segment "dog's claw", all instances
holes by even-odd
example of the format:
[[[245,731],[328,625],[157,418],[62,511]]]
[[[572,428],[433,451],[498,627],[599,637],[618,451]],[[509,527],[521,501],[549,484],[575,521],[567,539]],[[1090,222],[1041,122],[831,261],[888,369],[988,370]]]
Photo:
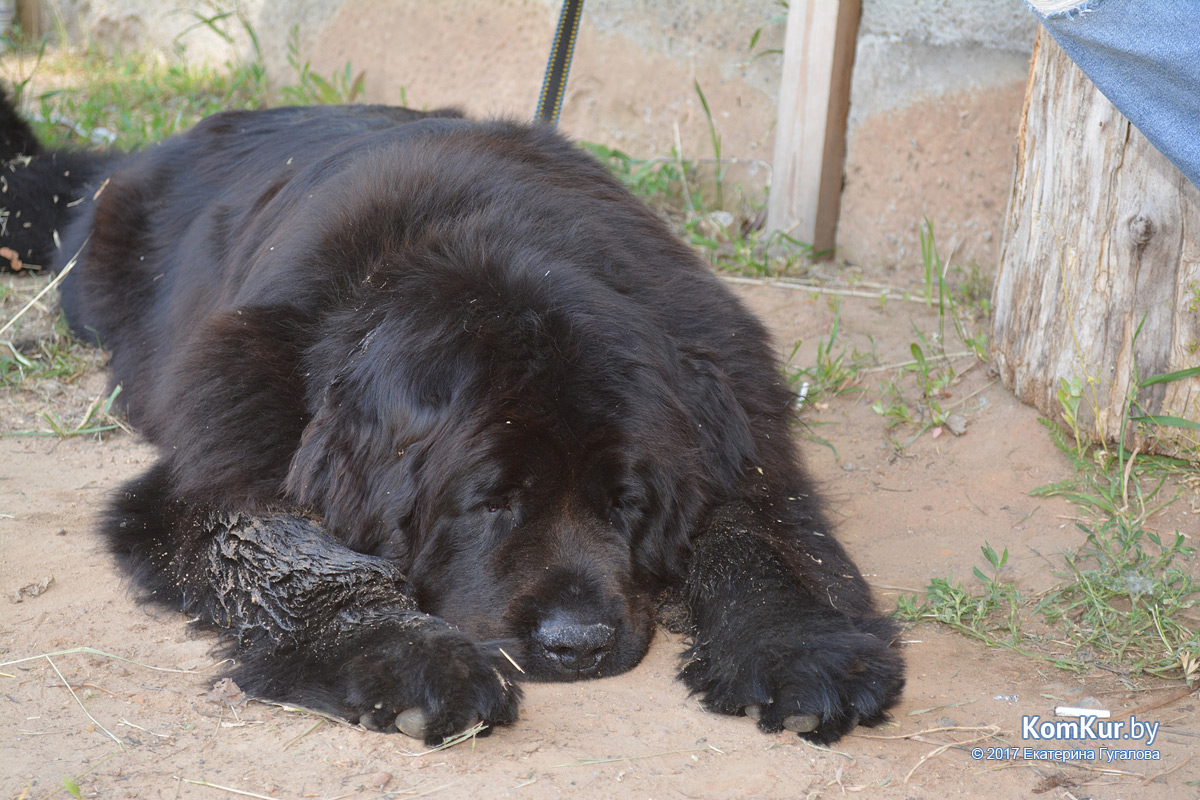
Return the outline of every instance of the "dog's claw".
[[[783,727],[787,730],[798,733],[809,733],[816,730],[820,723],[819,719],[816,715],[803,713],[788,716],[783,721]]]
[[[788,716],[783,720],[782,725],[784,729],[798,733],[809,733],[817,729],[821,721],[816,715],[803,713]],[[743,713],[749,718],[758,721],[762,715],[762,707],[758,704],[748,704],[743,709]]]
[[[425,713],[417,706],[403,711],[396,717],[395,726],[402,733],[412,738],[423,740],[426,732],[427,720]]]

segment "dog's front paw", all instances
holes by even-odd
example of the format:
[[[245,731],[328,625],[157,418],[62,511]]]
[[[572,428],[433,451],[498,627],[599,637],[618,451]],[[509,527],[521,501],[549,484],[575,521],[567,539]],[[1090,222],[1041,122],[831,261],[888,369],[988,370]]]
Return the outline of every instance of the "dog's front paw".
[[[693,693],[698,693],[708,709],[727,714],[746,714],[756,718],[759,728],[768,733],[789,729],[807,739],[824,744],[835,742],[859,724],[874,725],[886,719],[886,711],[897,702],[904,684],[904,663],[887,636],[879,637],[848,626],[846,630],[820,632],[809,635],[802,630],[743,631],[739,641],[697,640],[686,654],[680,677]],[[890,627],[881,621],[874,626],[884,633]]]
[[[515,722],[522,691],[502,674],[494,657],[452,627],[423,625],[413,629],[388,630],[386,635],[360,643],[361,651],[346,660],[339,671],[346,717],[372,730],[402,732],[434,745],[481,722],[490,727]]]

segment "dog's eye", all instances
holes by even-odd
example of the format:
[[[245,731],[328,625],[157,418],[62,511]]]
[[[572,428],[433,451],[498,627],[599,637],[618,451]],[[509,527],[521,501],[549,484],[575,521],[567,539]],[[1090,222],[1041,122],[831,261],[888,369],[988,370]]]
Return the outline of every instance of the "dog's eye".
[[[643,498],[642,493],[635,488],[624,487],[612,492],[609,498],[609,507],[615,511],[624,512],[636,511],[641,505]]]
[[[630,495],[623,494],[617,494],[610,498],[609,507],[609,516],[610,524],[619,527],[625,527],[629,525],[631,517],[635,515],[637,511],[636,505],[631,500]]]
[[[511,511],[511,503],[509,498],[501,498],[487,502],[485,507],[489,513],[497,513],[501,511]]]
[[[648,515],[650,501],[645,487],[638,483],[628,483],[619,486],[610,491],[607,499],[608,507],[607,511],[610,524],[620,530],[631,532],[639,527]]]

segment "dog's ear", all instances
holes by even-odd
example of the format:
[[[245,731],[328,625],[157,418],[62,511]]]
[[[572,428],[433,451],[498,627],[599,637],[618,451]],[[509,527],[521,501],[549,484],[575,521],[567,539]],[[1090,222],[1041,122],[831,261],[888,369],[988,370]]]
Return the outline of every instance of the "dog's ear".
[[[289,469],[285,490],[293,501],[322,515],[325,528],[352,546],[369,551],[398,545],[391,539],[404,534],[405,523],[412,514],[423,469],[427,462],[431,443],[441,437],[455,397],[456,369],[442,369],[411,353],[396,352],[395,337],[380,336],[377,344],[369,332],[348,356],[340,354],[340,363],[331,361],[329,353],[309,352],[310,378],[319,387],[310,396],[311,419],[304,430]],[[322,372],[321,367],[336,363],[334,372]]]
[[[389,527],[376,498],[380,482],[388,482],[399,499],[407,484],[401,467],[403,446],[393,446],[384,424],[372,414],[356,408],[353,400],[336,399],[332,391],[317,410],[303,432],[286,480],[286,491],[291,499],[322,515],[324,527],[332,534],[356,547],[366,550],[379,543]]]
[[[667,399],[668,407],[662,408],[655,419],[674,419],[677,427],[672,431],[647,430],[638,447],[644,457],[638,458],[634,473],[642,496],[640,507],[644,528],[634,545],[637,561],[653,573],[675,574],[682,569],[690,550],[690,540],[708,498],[734,496],[747,470],[755,465],[757,457],[749,416],[733,389],[730,379],[711,352],[696,348],[684,348],[678,353],[678,370],[662,377],[661,392],[646,392]]]

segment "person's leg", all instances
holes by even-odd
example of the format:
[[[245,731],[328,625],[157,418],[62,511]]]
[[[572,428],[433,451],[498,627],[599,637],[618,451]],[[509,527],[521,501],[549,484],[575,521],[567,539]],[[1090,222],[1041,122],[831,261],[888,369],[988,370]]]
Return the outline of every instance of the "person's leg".
[[[1195,4],[1176,0],[1088,0],[1084,2],[1061,0],[1026,0],[1051,36],[1119,111],[1127,117],[1192,183],[1200,187],[1200,15]]]

